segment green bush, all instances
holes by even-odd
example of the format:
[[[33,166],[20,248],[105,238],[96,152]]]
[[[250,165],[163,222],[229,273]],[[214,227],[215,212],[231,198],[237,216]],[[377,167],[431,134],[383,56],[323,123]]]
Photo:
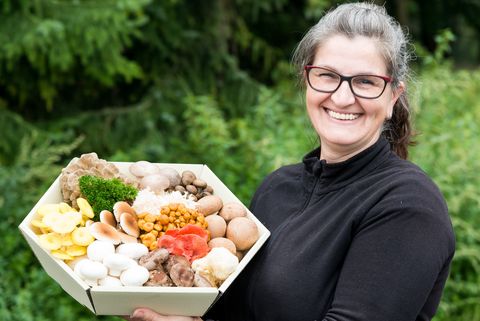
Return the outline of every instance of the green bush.
[[[446,64],[432,69],[428,68],[423,71],[417,85],[417,91],[414,96],[417,97],[416,127],[419,132],[417,139],[419,145],[412,149],[412,159],[430,175],[439,186],[446,198],[453,221],[457,240],[457,251],[454,259],[450,277],[440,309],[438,320],[480,320],[480,242],[480,231],[474,228],[480,226],[480,162],[480,151],[478,147],[480,108],[478,97],[480,90],[480,71],[453,70]]]

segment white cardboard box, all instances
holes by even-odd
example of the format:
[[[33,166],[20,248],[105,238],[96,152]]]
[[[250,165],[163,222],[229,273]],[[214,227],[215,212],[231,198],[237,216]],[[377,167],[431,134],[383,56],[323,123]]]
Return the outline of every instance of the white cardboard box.
[[[97,315],[130,315],[136,307],[147,307],[164,314],[192,316],[202,316],[209,308],[226,290],[267,240],[270,233],[265,227],[251,212],[247,210],[248,216],[258,225],[260,237],[250,250],[244,256],[235,272],[227,278],[219,288],[195,287],[116,287],[98,286],[90,287],[74,273],[72,269],[61,260],[50,255],[48,250],[43,249],[39,244],[38,237],[31,228],[30,222],[34,217],[39,206],[49,203],[59,203],[63,201],[60,188],[60,175],[53,183],[22,222],[19,228],[44,269],[63,289],[77,301]],[[224,203],[233,201],[241,202],[206,165],[196,164],[177,164],[161,163],[160,167],[172,167],[180,173],[185,170],[190,170],[213,187],[215,194],[221,197]],[[114,162],[123,174],[128,175],[128,168],[131,163],[123,162]]]

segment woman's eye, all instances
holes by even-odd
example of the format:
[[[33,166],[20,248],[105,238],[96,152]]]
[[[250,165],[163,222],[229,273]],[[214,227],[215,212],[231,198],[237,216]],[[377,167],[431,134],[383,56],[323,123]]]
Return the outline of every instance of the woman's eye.
[[[366,88],[364,87],[378,87],[382,85],[381,79],[373,76],[360,76],[352,79],[352,82],[354,86]]]
[[[337,78],[337,76],[333,73],[329,73],[321,72],[323,73],[318,73],[317,76],[322,78],[329,79]]]

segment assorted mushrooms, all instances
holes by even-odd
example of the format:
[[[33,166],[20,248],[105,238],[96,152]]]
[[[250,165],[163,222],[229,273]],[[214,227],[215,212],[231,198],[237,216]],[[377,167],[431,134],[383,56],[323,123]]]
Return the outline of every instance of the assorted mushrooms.
[[[179,174],[174,168],[164,167],[145,161],[135,162],[128,168],[134,179],[124,177],[114,165],[98,158],[94,152],[73,160],[61,173],[62,192],[66,201],[72,203],[48,204],[38,209],[38,218],[31,222],[38,232],[41,245],[69,264],[77,275],[90,286],[145,286],[216,287],[235,271],[244,252],[251,248],[260,236],[257,226],[247,215],[246,207],[236,202],[224,202],[207,183],[188,170]],[[96,215],[77,189],[78,178],[83,175],[120,178],[140,189],[134,202],[119,201],[109,210],[105,209]]]

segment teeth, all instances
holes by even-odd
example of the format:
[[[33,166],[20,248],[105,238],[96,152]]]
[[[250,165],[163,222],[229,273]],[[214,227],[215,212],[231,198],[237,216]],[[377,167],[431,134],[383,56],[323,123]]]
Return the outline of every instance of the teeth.
[[[358,118],[359,116],[359,114],[352,114],[338,113],[331,110],[327,110],[328,114],[333,118],[341,120],[353,120]]]

